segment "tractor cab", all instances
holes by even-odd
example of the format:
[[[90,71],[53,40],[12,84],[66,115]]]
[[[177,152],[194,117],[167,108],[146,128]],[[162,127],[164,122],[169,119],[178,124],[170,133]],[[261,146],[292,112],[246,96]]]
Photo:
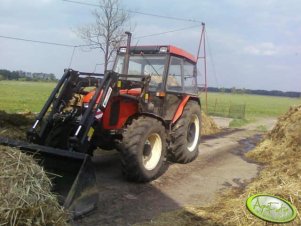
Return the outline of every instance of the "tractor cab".
[[[116,73],[123,74],[135,75],[143,77],[144,76],[150,76],[151,80],[149,86],[149,91],[153,91],[163,93],[170,92],[197,94],[196,77],[196,59],[194,56],[187,52],[174,46],[168,45],[170,46],[140,46],[130,47],[129,60],[127,68],[126,65],[126,48],[122,47],[119,49],[113,69]],[[127,79],[133,79],[132,77]]]
[[[149,79],[147,86],[144,90],[135,87],[127,88],[124,90],[120,90],[121,93],[126,93],[130,95],[138,95],[139,92],[145,92],[150,100],[147,104],[141,104],[144,106],[141,113],[152,114],[158,116],[168,123],[176,120],[176,113],[180,104],[186,97],[191,99],[195,98],[198,102],[197,75],[197,59],[191,54],[181,49],[171,45],[164,45],[162,46],[139,46],[123,47],[119,48],[113,68],[114,73],[122,75],[119,79],[121,80],[134,81],[140,81],[144,79]],[[127,48],[130,51],[127,53]]]

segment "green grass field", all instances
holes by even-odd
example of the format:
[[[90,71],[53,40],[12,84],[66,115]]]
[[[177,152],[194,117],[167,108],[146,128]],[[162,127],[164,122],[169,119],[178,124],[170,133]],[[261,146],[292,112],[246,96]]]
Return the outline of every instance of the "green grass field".
[[[253,95],[241,94],[208,93],[208,109],[209,113],[216,112],[224,112],[227,114],[230,104],[246,104],[246,118],[249,119],[260,117],[278,116],[283,113],[286,112],[291,105],[301,104],[301,98],[294,98],[274,97]],[[17,112],[27,112],[25,111],[39,112],[55,85],[55,83],[41,82],[32,82],[10,81],[0,81],[0,109],[10,113]],[[202,96],[203,109],[205,109],[204,93]]]
[[[38,112],[40,111],[44,103],[47,99],[55,85],[55,83],[41,82],[32,82],[10,81],[0,81],[0,110],[4,110],[9,113],[20,112],[28,112],[26,111]]]
[[[208,112],[211,114],[217,113],[217,115],[225,113],[227,116],[229,109],[229,105],[244,105],[245,103],[246,119],[252,119],[258,117],[265,117],[278,116],[284,113],[288,110],[290,106],[295,105],[301,105],[301,98],[274,97],[270,96],[264,96],[244,94],[239,94],[217,93],[208,93]],[[203,93],[201,97],[203,105],[203,109],[205,109],[205,96]]]

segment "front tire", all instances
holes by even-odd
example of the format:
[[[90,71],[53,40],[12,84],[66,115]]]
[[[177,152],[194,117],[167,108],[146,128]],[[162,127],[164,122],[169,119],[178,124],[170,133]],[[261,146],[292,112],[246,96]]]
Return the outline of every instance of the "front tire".
[[[145,182],[150,181],[156,178],[160,175],[162,168],[164,164],[164,160],[166,151],[166,138],[165,129],[161,122],[153,118],[143,116],[133,120],[131,124],[127,126],[125,133],[124,131],[121,147],[121,156],[123,172],[127,179],[132,181]]]
[[[178,121],[175,124],[172,129],[171,141],[170,160],[177,163],[183,163],[183,164],[191,162],[197,158],[199,152],[198,147],[200,142],[201,122],[201,112],[200,107],[195,101],[189,101],[186,105],[182,114]]]

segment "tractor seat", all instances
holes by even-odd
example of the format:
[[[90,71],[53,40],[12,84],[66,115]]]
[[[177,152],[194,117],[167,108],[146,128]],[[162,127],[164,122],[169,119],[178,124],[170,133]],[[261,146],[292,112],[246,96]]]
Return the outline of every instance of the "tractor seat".
[[[119,94],[125,94],[129,95],[138,96],[141,94],[141,88],[134,88],[132,89],[123,89],[119,91]]]

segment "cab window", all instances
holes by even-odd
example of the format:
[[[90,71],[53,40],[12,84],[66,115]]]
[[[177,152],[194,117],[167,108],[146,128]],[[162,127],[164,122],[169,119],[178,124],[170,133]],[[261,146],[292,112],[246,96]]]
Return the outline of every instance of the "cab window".
[[[197,92],[196,83],[196,70],[195,65],[191,63],[186,60],[184,60],[183,69],[183,73],[184,87],[184,91],[186,92],[193,93]]]
[[[174,91],[182,91],[182,59],[177,57],[172,56],[170,62],[169,69],[167,77],[167,90]]]

